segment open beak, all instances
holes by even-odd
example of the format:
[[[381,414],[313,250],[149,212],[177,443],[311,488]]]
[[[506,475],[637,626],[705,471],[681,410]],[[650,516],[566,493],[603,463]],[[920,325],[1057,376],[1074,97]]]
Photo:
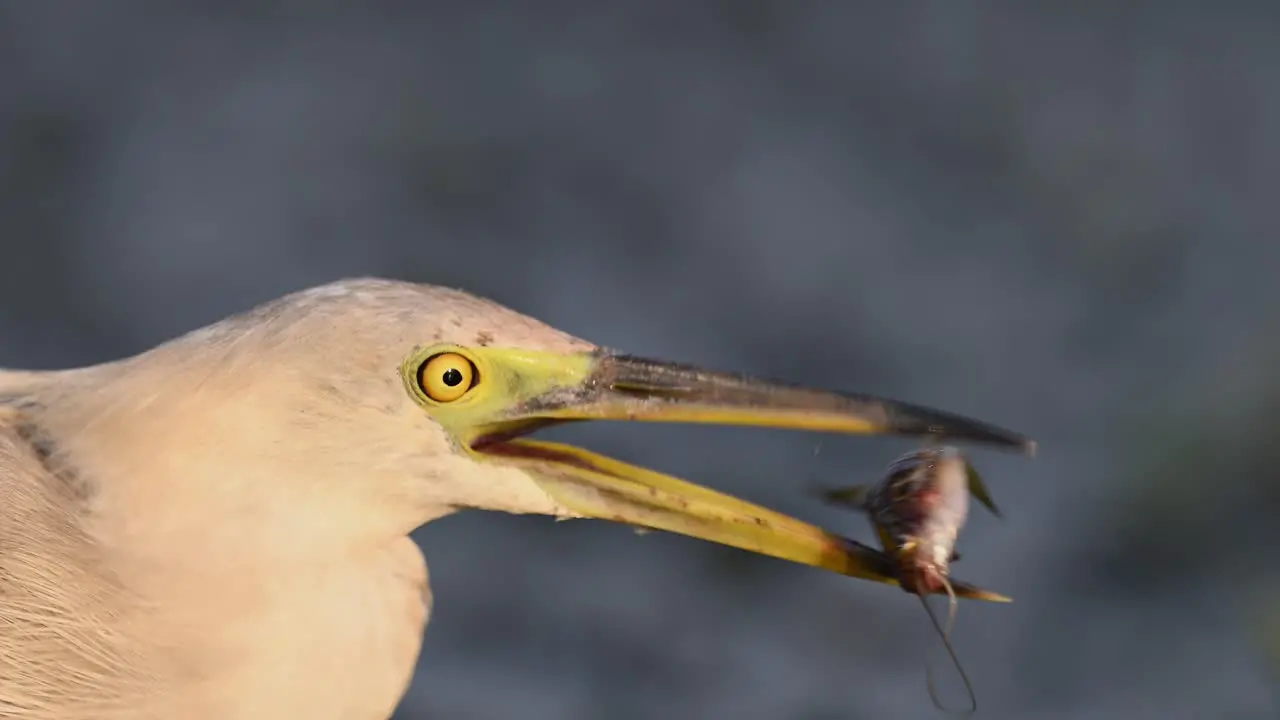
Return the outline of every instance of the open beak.
[[[897,562],[878,550],[791,517],[675,477],[625,463],[572,446],[524,438],[536,429],[566,422],[597,419],[748,425],[836,433],[928,436],[981,443],[1033,455],[1035,443],[1021,435],[985,423],[927,408],[865,395],[820,390],[684,365],[613,354],[593,353],[586,356],[540,357],[536,367],[525,362],[519,375],[538,374],[537,390],[468,432],[470,451],[487,460],[519,465],[559,504],[578,515],[682,534],[851,576],[897,585]],[[993,601],[1009,601],[1004,596],[956,581],[958,596]]]

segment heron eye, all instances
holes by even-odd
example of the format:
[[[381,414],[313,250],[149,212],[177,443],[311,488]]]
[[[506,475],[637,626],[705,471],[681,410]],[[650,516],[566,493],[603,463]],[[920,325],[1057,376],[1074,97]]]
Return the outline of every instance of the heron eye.
[[[441,353],[430,358],[420,366],[418,381],[421,389],[431,400],[443,403],[452,402],[460,398],[475,385],[477,374],[473,364],[465,357],[456,353]]]

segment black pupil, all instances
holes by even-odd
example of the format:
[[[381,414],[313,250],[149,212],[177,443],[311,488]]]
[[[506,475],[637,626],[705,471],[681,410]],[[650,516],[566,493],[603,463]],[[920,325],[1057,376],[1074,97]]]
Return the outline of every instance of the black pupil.
[[[453,387],[459,385],[463,380],[463,374],[456,368],[450,368],[443,373],[442,380],[448,386]]]

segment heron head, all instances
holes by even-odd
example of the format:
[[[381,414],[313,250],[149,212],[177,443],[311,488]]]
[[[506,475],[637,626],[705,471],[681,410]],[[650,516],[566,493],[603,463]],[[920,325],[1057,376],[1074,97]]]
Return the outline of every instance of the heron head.
[[[189,405],[216,419],[218,440],[204,449],[236,460],[255,484],[284,482],[282,474],[297,475],[294,503],[363,518],[355,526],[402,534],[427,521],[462,508],[600,519],[678,533],[855,576],[894,583],[892,561],[881,552],[752,503],[656,471],[608,458],[581,448],[532,438],[536,431],[558,424],[596,420],[729,424],[836,433],[930,435],[1026,450],[1031,441],[1015,433],[961,416],[863,394],[822,390],[615,352],[571,336],[497,304],[456,290],[380,280],[341,282],[292,295],[159,348],[152,361],[183,370]]]

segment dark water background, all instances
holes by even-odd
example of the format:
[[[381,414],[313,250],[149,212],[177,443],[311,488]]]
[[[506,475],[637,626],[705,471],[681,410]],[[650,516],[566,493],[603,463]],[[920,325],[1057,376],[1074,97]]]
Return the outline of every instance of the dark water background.
[[[1274,718],[1262,627],[1280,617],[1280,450],[1273,441],[1280,402],[1280,240],[1280,4],[1073,2],[868,3],[736,1],[673,3],[16,3],[0,5],[0,366],[55,367],[114,359],[290,290],[345,276],[372,274],[467,287],[594,341],[630,351],[921,401],[1026,430],[1042,442],[1039,460],[977,454],[1008,520],[975,514],[957,573],[1015,595],[1012,607],[965,605],[957,637],[988,718]],[[417,678],[400,718],[933,718],[919,664],[930,643],[919,607],[898,592],[668,535],[636,536],[622,527],[467,513],[422,530],[438,601]],[[859,535],[863,521],[818,506],[802,492],[809,483],[864,478],[911,444],[737,429],[603,426],[559,434]]]

